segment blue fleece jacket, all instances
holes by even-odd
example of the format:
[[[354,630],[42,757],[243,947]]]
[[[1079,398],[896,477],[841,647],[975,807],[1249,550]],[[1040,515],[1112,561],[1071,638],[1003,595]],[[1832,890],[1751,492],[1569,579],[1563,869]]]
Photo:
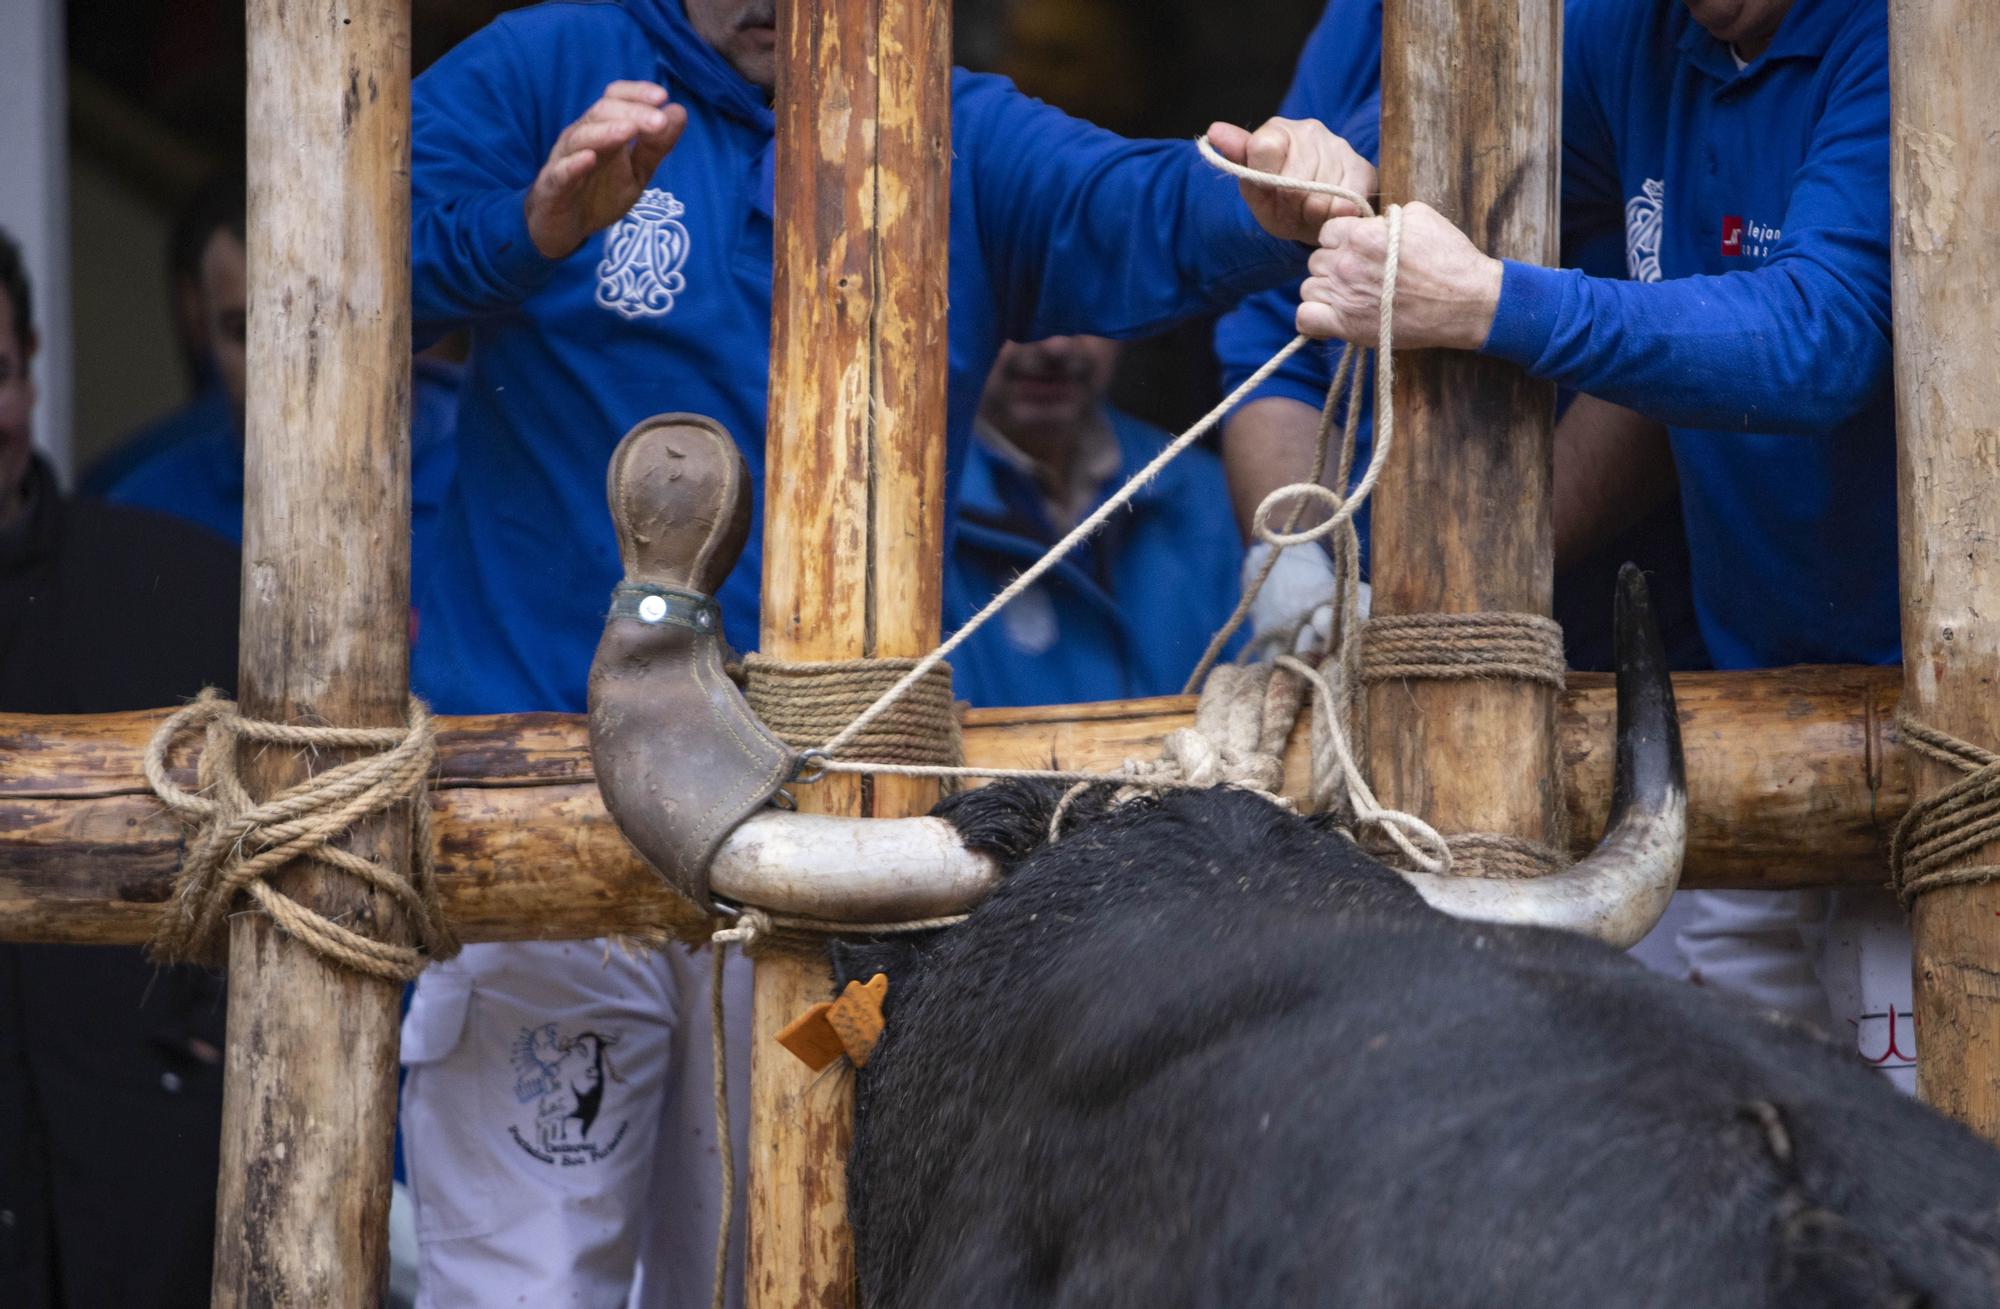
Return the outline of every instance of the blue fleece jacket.
[[[551,3],[505,15],[431,67],[413,89],[414,297],[420,333],[470,323],[475,346],[459,425],[459,475],[418,600],[424,638],[412,673],[441,711],[581,710],[589,661],[619,565],[602,494],[608,456],[625,430],[654,413],[683,409],[713,416],[737,437],[751,468],[757,513],[748,550],[721,590],[727,636],[741,649],[756,644],[772,245],[772,117],[763,97],[692,31],[675,0],[629,0],[625,3]],[[1126,337],[1302,276],[1305,250],[1257,229],[1231,180],[1205,168],[1187,142],[1127,142],[1022,96],[1001,78],[955,74],[949,266],[949,358],[948,487],[955,486],[979,393],[1000,343],[1077,332]],[[557,135],[618,78],[655,78],[690,112],[685,133],[629,216],[564,260],[543,259],[526,233],[523,198]]]
[[[107,500],[152,509],[189,521],[240,545],[243,531],[244,482],[242,437],[226,396],[219,388],[143,431],[135,440],[147,441],[148,452],[119,475],[102,494]],[[458,405],[460,368],[427,358],[414,360],[411,414],[413,567],[422,566],[434,537],[439,509],[453,476],[455,461],[453,435]]]
[[[1177,694],[1216,630],[1227,620],[1238,598],[1242,551],[1219,458],[1197,446],[1171,464],[1095,536],[982,627],[953,656],[955,693],[976,706],[1038,705]],[[954,540],[944,578],[946,626],[960,625],[1041,555],[1060,535],[1045,513],[1043,495],[1031,476],[977,438],[969,446]],[[1089,508],[1094,509],[1167,444],[1167,434],[1115,409],[1109,416],[1121,457],[1120,466]]]
[[[619,561],[604,503],[604,469],[617,440],[637,421],[667,409],[705,412],[735,433],[749,462],[757,508],[749,546],[722,590],[725,630],[739,649],[757,644],[772,245],[772,117],[763,97],[693,32],[675,0],[629,0],[624,4],[546,4],[507,14],[430,68],[414,87],[414,265],[418,325],[427,333],[470,321],[475,344],[460,422],[460,472],[418,600],[424,633],[411,677],[438,709],[462,713],[583,708],[585,677]],[[1076,331],[1126,337],[1303,275],[1304,249],[1260,231],[1229,180],[1207,169],[1187,142],[1127,142],[1022,96],[1004,80],[959,72],[952,83],[952,217],[950,221],[950,394],[945,458],[955,487],[980,389],[1000,343]],[[654,78],[688,109],[688,127],[632,214],[564,260],[542,258],[528,237],[521,202],[556,137],[616,78]]]
[[[1682,488],[1701,630],[1717,667],[1762,667],[1797,662],[1894,662],[1899,656],[1895,549],[1893,416],[1889,358],[1887,71],[1883,0],[1798,0],[1766,52],[1739,71],[1729,49],[1694,23],[1680,0],[1569,0],[1565,13],[1563,244],[1567,256],[1622,241],[1627,256],[1623,279],[1507,263],[1500,307],[1485,350],[1562,384],[1636,409],[1669,424]],[[1233,362],[1291,331],[1251,305],[1218,338]]]

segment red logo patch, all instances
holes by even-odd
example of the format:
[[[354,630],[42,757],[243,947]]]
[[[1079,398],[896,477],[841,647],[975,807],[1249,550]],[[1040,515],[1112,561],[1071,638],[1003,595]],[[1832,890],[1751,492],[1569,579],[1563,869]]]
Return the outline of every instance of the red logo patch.
[[[1743,217],[1734,215],[1727,215],[1722,218],[1721,233],[1721,255],[1726,256],[1740,256],[1742,252],[1742,242],[1745,226]]]

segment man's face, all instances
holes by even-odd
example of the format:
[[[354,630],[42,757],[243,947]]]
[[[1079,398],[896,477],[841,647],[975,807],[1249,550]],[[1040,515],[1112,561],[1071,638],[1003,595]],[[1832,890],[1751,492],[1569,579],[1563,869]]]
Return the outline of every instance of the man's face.
[[[36,391],[28,373],[33,346],[24,339],[26,324],[15,324],[12,302],[0,294],[0,515],[4,515],[25,478],[31,454],[31,423]]]
[[[775,0],[685,0],[686,15],[698,34],[726,58],[745,79],[768,92],[774,88],[776,55]]]
[[[1093,417],[1108,388],[1119,350],[1118,343],[1098,336],[1054,337],[1032,344],[1004,344],[988,380],[981,407],[982,416],[1009,439],[1026,448],[1048,440],[1067,439]]]
[[[1779,28],[1793,0],[1684,0],[1694,20],[1718,40],[1736,46],[1746,58],[1755,58]]]
[[[244,420],[247,318],[247,263],[244,245],[225,228],[211,235],[199,263],[199,310],[211,357],[229,396],[240,429]]]

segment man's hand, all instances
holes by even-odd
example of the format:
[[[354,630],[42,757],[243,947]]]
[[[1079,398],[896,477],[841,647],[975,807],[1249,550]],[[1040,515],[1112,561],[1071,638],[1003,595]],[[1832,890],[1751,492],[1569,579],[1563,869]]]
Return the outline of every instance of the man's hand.
[[[1479,252],[1462,232],[1426,204],[1412,202],[1403,206],[1393,329],[1396,348],[1447,347],[1475,351],[1485,343],[1498,305],[1503,273],[1502,263]],[[1301,334],[1319,338],[1336,338],[1368,346],[1378,345],[1380,306],[1387,247],[1387,218],[1337,217],[1325,224],[1318,237],[1321,248],[1309,258],[1310,277],[1303,283],[1296,325]]]
[[[527,227],[537,249],[548,259],[561,259],[576,251],[589,236],[621,218],[640,197],[656,168],[677,142],[688,120],[685,108],[668,102],[665,88],[649,82],[621,81],[609,84],[602,98],[560,134],[525,201]]]
[[[1364,197],[1375,194],[1376,169],[1347,143],[1316,120],[1271,119],[1253,133],[1231,124],[1212,123],[1207,134],[1210,143],[1223,158],[1265,172],[1338,185]],[[1264,229],[1281,238],[1312,244],[1327,220],[1362,212],[1355,204],[1328,195],[1278,189],[1244,179],[1238,182],[1246,203]]]

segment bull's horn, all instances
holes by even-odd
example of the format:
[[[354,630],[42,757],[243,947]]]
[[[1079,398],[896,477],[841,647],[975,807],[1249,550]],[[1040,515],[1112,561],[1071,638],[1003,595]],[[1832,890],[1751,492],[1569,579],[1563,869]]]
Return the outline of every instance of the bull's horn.
[[[837,922],[913,921],[961,913],[978,903],[1000,881],[1000,869],[993,857],[968,850],[956,829],[942,818],[864,819],[766,811],[743,822],[724,841],[709,868],[709,886],[715,895],[743,904]]]
[[[1618,723],[1613,800],[1605,836],[1591,854],[1563,872],[1530,880],[1498,880],[1416,873],[1403,874],[1430,905],[1452,916],[1470,920],[1552,927],[1588,935],[1623,949],[1637,942],[1658,922],[1676,888],[1685,848],[1687,804],[1683,756],[1674,697],[1643,574],[1629,562],[1620,572],[1616,608]]]
[[[734,441],[717,423],[697,415],[671,414],[646,420],[627,434],[611,460],[608,501],[624,566],[590,674],[590,739],[594,769],[608,809],[634,847],[684,895],[710,908],[713,894],[775,912],[848,922],[926,918],[959,912],[979,900],[1000,875],[992,859],[968,852],[950,824],[938,819],[850,819],[774,812],[765,807],[791,773],[797,756],[759,722],[725,672],[720,611],[711,598],[736,563],[750,526],[749,477]]]

